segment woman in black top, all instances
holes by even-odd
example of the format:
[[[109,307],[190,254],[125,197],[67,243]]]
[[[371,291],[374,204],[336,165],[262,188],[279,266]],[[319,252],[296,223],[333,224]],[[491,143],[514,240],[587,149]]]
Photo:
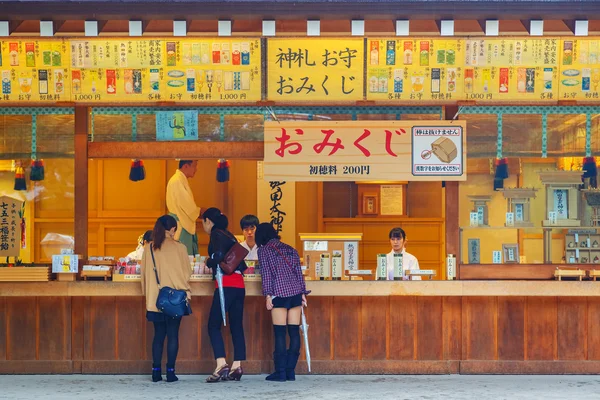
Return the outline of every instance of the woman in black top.
[[[217,365],[212,375],[207,378],[207,382],[211,383],[223,380],[240,380],[243,374],[241,362],[246,359],[246,351],[243,324],[243,311],[245,296],[245,290],[243,272],[247,267],[243,260],[232,275],[223,275],[223,285],[225,301],[225,309],[229,316],[229,322],[234,348],[234,361],[230,368],[225,359],[225,349],[221,332],[222,321],[221,306],[218,287],[216,283],[208,324],[208,331]],[[209,208],[201,214],[205,233],[210,235],[208,250],[207,266],[212,269],[214,279],[219,264],[237,240],[233,234],[227,230],[228,220],[218,208]]]

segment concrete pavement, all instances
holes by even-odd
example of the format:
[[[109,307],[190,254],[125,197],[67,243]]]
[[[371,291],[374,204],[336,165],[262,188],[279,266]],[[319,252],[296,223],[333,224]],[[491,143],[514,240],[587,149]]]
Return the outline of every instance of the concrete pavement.
[[[175,383],[151,383],[149,376],[73,375],[63,376],[37,375],[21,376],[1,375],[0,380],[0,399],[55,400],[76,399],[80,400],[181,399],[219,399],[230,400],[259,399],[263,400],[296,399],[343,400],[356,399],[417,399],[430,400],[435,399],[486,400],[491,399],[530,400],[553,399],[600,399],[600,376],[477,376],[455,375],[420,376],[339,376],[299,376],[297,382],[269,383],[264,380],[265,375],[244,376],[241,382],[222,382],[215,384],[204,384],[204,376],[180,375],[180,381]]]

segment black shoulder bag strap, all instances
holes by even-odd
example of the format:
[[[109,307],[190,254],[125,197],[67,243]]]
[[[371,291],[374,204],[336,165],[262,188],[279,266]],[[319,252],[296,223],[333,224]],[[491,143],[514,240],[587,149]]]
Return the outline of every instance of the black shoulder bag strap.
[[[153,267],[155,274],[156,279],[158,287],[160,288],[160,283],[158,275],[156,266],[155,259],[152,247],[153,247],[153,243],[150,243],[151,256],[152,256],[153,263]]]

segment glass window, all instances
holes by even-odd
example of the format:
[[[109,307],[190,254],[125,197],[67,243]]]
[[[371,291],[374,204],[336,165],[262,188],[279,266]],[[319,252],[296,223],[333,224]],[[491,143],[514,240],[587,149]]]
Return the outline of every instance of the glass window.
[[[224,131],[225,141],[262,141],[264,136],[264,115],[224,115],[225,122]]]
[[[585,153],[586,129],[586,116],[583,114],[563,114],[559,115],[548,115],[547,120],[547,148],[548,156],[583,156]]]
[[[68,115],[37,115],[37,154],[38,158],[63,157],[74,157],[74,114]]]
[[[497,143],[497,116],[494,114],[459,114],[459,119],[467,121],[467,154],[469,158],[473,158],[496,157]]]
[[[503,114],[503,147],[502,152],[504,157],[541,157],[542,149],[542,118],[540,114],[528,115]],[[470,132],[468,130],[467,138]]]
[[[592,152],[597,155],[600,151],[600,115],[592,115],[591,141],[591,144]]]
[[[0,152],[2,159],[7,159],[28,158],[31,154],[31,116],[17,115],[2,115],[0,118]]]
[[[128,142],[132,141],[132,120],[131,115],[99,115],[95,114],[93,122],[93,141],[98,142],[111,142],[113,141]]]

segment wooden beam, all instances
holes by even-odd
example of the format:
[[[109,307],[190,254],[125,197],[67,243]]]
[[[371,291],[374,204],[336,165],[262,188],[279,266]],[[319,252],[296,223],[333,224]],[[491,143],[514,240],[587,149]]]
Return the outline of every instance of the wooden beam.
[[[97,21],[98,29],[98,35],[100,35],[106,26],[108,21],[106,20],[99,20]]]
[[[574,19],[566,19],[562,21],[564,24],[572,34],[575,34],[575,27],[576,23]]]
[[[459,280],[549,280],[554,279],[554,272],[557,266],[552,264],[461,264],[459,268]],[[578,265],[581,269],[586,269],[586,265]],[[593,265],[590,265],[589,269],[593,269]]]
[[[9,35],[12,35],[13,33],[13,32],[17,31],[19,27],[23,24],[24,20],[10,20],[9,23]]]
[[[75,149],[74,162],[75,166],[74,189],[75,198],[74,233],[75,242],[74,247],[75,253],[81,256],[83,260],[87,260],[88,246],[88,138],[89,128],[91,120],[90,116],[91,108],[79,106],[75,108],[74,124],[75,128],[75,133],[74,137],[75,145]]]
[[[64,24],[65,24],[66,20],[62,19],[60,20],[53,20],[53,34],[60,32],[60,31]]]
[[[445,195],[445,245],[446,255],[451,254],[455,255],[457,261],[457,267],[456,276],[460,277],[460,264],[458,264],[459,260],[461,260],[460,253],[459,222],[459,182],[454,181],[452,182],[445,182],[445,187],[444,191]],[[447,106],[444,110],[446,120],[452,120],[458,111],[458,106]]]
[[[205,142],[196,141],[192,142],[91,142],[87,144],[88,158],[130,158],[153,159],[216,159],[220,158],[235,159],[249,159],[262,160],[264,156],[263,142]]]

